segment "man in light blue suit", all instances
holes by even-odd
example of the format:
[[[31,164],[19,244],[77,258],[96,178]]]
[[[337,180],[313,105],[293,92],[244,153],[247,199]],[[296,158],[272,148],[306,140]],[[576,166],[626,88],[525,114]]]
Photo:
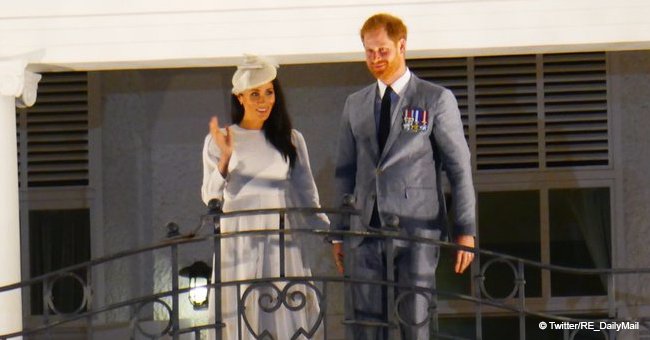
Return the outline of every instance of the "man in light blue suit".
[[[418,78],[405,66],[406,28],[399,18],[386,14],[377,14],[367,20],[360,31],[365,53],[367,66],[377,82],[350,95],[345,104],[341,123],[335,177],[339,198],[348,193],[354,196],[356,208],[361,209],[361,217],[352,219],[349,226],[333,225],[335,229],[350,229],[354,231],[381,230],[399,218],[399,234],[440,240],[447,233],[446,210],[441,179],[443,167],[450,181],[454,215],[453,224],[449,231],[456,244],[474,248],[476,227],[475,210],[475,194],[472,180],[469,149],[465,140],[460,114],[455,97],[449,90]],[[388,261],[395,267],[395,279],[399,285],[413,285],[426,288],[435,288],[435,274],[439,253],[438,247],[433,244],[396,242],[392,258],[387,258],[384,239],[375,237],[345,239],[351,250],[347,263],[353,268],[347,268],[354,278],[369,280],[385,280]],[[386,302],[387,291],[385,287],[369,284],[352,285],[353,326],[349,330],[348,339],[388,339]],[[428,317],[430,309],[436,307],[430,294],[413,294],[397,288],[396,295],[399,302],[400,331],[402,339],[429,339]],[[459,250],[456,257],[455,272],[462,273],[475,257],[472,252]],[[343,273],[343,240],[333,240],[333,254],[338,270]]]

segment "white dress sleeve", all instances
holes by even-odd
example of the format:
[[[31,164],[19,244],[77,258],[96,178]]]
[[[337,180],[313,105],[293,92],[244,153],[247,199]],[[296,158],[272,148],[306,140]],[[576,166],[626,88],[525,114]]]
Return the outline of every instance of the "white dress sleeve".
[[[209,133],[205,139],[202,155],[203,163],[203,178],[201,192],[203,202],[207,205],[210,200],[215,199],[223,199],[223,191],[225,186],[226,180],[221,174],[217,167],[218,161],[219,163],[220,152],[219,148],[212,141],[212,137]]]
[[[304,138],[300,132],[292,130],[292,141],[296,148],[297,154],[296,164],[291,171],[290,180],[290,186],[292,201],[292,206],[297,207],[303,207],[320,208],[319,195],[312,173],[310,165],[308,152]],[[312,218],[308,219],[310,227],[323,228],[329,228],[329,219],[325,214],[321,213],[316,215],[316,219]]]

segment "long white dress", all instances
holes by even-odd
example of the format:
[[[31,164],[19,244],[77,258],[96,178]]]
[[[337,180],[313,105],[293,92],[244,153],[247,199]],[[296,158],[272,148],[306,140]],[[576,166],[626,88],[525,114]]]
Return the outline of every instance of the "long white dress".
[[[268,142],[262,130],[249,130],[233,125],[230,130],[234,135],[234,150],[229,163],[227,177],[223,178],[217,168],[220,152],[210,135],[206,136],[203,151],[203,169],[202,197],[205,203],[214,198],[224,199],[223,212],[268,208],[280,208],[289,206],[306,207],[319,207],[319,198],[310,167],[304,137],[296,130],[292,130],[292,141],[297,150],[297,159],[295,167],[291,169],[280,153]],[[318,295],[311,283],[292,284],[285,281],[275,281],[270,283],[255,285],[240,285],[239,295],[236,286],[222,287],[221,300],[222,320],[226,325],[222,333],[222,339],[288,339],[298,332],[313,333],[311,337],[301,336],[297,339],[323,339],[323,332]],[[221,238],[221,282],[229,282],[238,280],[280,277],[280,253],[279,238],[277,234],[273,236],[245,236]],[[261,229],[279,229],[279,214],[264,214],[221,218],[221,234]],[[310,276],[311,272],[304,262],[299,245],[299,236],[285,235],[285,276]],[[321,214],[311,219],[310,227],[326,228],[329,222],[326,216]],[[238,312],[238,302],[241,298],[244,309]],[[285,223],[285,228],[290,228],[292,223]]]

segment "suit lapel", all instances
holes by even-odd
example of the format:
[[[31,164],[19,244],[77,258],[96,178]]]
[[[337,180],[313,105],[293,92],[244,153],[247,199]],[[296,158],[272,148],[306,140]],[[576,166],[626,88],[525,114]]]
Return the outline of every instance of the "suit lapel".
[[[415,82],[416,76],[412,73],[407,85],[399,99],[397,104],[394,108],[391,114],[392,119],[391,123],[391,127],[388,138],[380,159],[380,163],[382,162],[389,150],[396,140],[401,132],[401,120],[402,108],[407,104],[413,101],[412,99],[415,94],[415,90],[416,86]],[[378,151],[378,145],[377,148]]]
[[[363,110],[360,123],[362,127],[361,131],[366,131],[370,132],[367,137],[372,158],[376,160],[379,158],[379,148],[377,140],[377,128],[375,120],[375,100],[378,92],[377,85],[370,86],[370,87],[361,106],[362,110]]]

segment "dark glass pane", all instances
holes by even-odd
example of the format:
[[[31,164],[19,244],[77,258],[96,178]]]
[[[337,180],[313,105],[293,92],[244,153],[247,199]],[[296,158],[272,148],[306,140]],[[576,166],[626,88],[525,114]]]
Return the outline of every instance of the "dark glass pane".
[[[463,274],[456,274],[454,270],[455,262],[455,250],[446,247],[442,247],[438,267],[436,271],[436,282],[439,293],[439,299],[443,300],[450,299],[458,299],[457,294],[467,295],[471,295],[471,267],[466,270]]]
[[[482,320],[482,334],[484,340],[511,339],[519,339],[519,328],[518,319],[515,317],[484,317]]]
[[[503,192],[485,192],[478,195],[478,213],[480,248],[540,262],[541,257],[540,234],[540,200],[538,191],[505,191]],[[515,288],[514,273],[508,264],[496,263],[488,268],[485,277],[485,286],[488,294],[496,298],[501,298],[506,296]],[[524,266],[525,290],[527,297],[536,297],[541,296],[541,271],[536,267]],[[494,258],[488,256],[481,256],[481,265]],[[517,263],[511,264],[517,269]]]
[[[548,325],[548,320],[535,317],[531,316],[527,316],[525,320],[526,330],[525,328],[526,340],[563,340],[565,339],[562,333],[557,331],[553,331],[549,330]],[[540,322],[544,322],[546,327],[545,329],[540,329]]]
[[[438,291],[440,292],[439,299],[443,300],[448,299],[455,299],[454,293],[455,294],[471,295],[471,267],[466,270],[463,274],[456,274],[454,270],[456,255],[456,250],[448,247],[441,247],[440,256],[437,270],[436,271],[436,283]],[[453,225],[453,220],[452,222],[454,212],[452,208],[451,195],[445,195],[446,200],[446,204],[449,210],[449,218],[448,225]]]
[[[520,330],[523,331],[526,340],[563,340],[564,338],[561,332],[555,331],[550,331],[549,329],[541,330],[538,324],[542,321],[548,321],[527,315],[524,319],[524,329],[521,330],[520,321],[518,316],[509,316],[505,317],[483,317],[483,340],[489,340],[512,339],[524,339],[520,335]]]
[[[563,322],[552,319],[544,319],[529,315],[524,318],[524,327],[523,331],[526,340],[562,340],[567,339],[575,333],[574,339],[592,339],[596,340],[605,339],[603,332],[598,332],[591,330],[580,330],[582,331],[556,329],[550,326],[551,321],[559,325]],[[481,321],[481,335],[483,340],[523,339],[520,335],[520,321],[518,315],[501,316],[497,317],[484,315]],[[441,317],[439,320],[439,326],[440,336],[437,337],[433,336],[432,339],[477,339],[476,332],[477,326],[475,317]],[[565,315],[568,317],[583,320],[593,320],[601,318],[605,319],[606,315]],[[539,328],[543,321],[545,328]]]
[[[520,339],[520,322],[518,316],[504,316],[500,317],[488,316],[483,316],[481,323],[481,333],[482,339],[487,340]],[[452,336],[464,339],[477,339],[476,331],[477,327],[475,318],[441,318],[439,322],[440,325],[441,339],[445,336]],[[524,332],[527,340],[562,340],[563,338],[561,334],[545,331],[539,329],[539,319],[531,317],[525,317],[525,328]]]
[[[610,268],[611,259],[610,212],[610,197],[608,188],[581,188],[579,189],[565,189],[549,190],[550,228],[550,238],[551,264],[579,268]],[[579,275],[552,271],[551,276],[551,291],[553,296],[606,295],[606,277],[591,275]]]
[[[29,212],[30,234],[30,250],[31,276],[33,277],[86,261],[90,260],[90,233],[89,212],[86,208],[76,210],[33,210]],[[54,282],[52,289],[52,294],[55,307],[59,312],[66,313],[74,312],[81,305],[83,298],[83,286],[77,279],[67,276]],[[32,285],[31,294],[31,310],[34,315],[43,314],[43,284]],[[85,268],[74,272],[85,282],[86,276]]]
[[[438,322],[439,326],[439,337],[432,336],[432,339],[446,339],[450,338],[471,339],[476,339],[476,322],[474,317],[440,317]]]

